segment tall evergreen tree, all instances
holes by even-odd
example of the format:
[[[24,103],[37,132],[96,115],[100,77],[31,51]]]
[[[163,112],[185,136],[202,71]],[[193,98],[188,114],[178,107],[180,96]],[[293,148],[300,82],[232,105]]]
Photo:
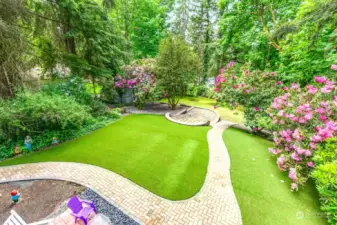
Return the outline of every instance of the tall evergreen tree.
[[[27,54],[25,54],[29,48],[28,43],[27,43],[21,26],[19,26],[19,22],[23,19],[24,2],[20,0],[2,0],[0,3],[0,99],[2,98],[13,97],[15,94],[15,88],[22,86],[23,76],[24,76],[23,72],[26,68],[26,60]]]

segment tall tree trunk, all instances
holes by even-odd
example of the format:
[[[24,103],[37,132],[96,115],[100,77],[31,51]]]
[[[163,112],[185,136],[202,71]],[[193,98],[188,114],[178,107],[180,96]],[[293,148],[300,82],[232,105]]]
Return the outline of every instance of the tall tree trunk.
[[[56,2],[58,6],[60,11],[59,16],[60,17],[59,20],[64,22],[60,25],[62,26],[62,31],[64,36],[68,34],[71,30],[71,26],[70,28],[71,21],[70,16],[66,9],[64,8],[60,2],[62,0],[56,0]],[[64,37],[64,44],[65,50],[69,53],[76,55],[76,46],[74,37]]]
[[[204,44],[204,50],[203,59],[204,69],[203,74],[204,72],[203,82],[205,82],[206,81],[209,63],[210,54],[209,49],[209,45],[211,42],[212,25],[210,19],[211,4],[210,0],[206,0],[205,11],[205,21],[206,27],[205,31]]]
[[[96,81],[94,76],[91,76],[92,80],[93,87],[94,97],[97,98],[96,87]]]
[[[12,90],[12,86],[9,79],[7,72],[4,66],[3,65],[3,69],[5,77],[7,83],[7,87],[9,91],[10,95],[10,97],[13,97],[14,95],[14,91]]]
[[[126,51],[129,55],[131,54],[130,51],[131,47],[130,49],[129,31],[129,13],[128,4],[128,0],[124,0],[124,23],[125,33],[126,47]]]

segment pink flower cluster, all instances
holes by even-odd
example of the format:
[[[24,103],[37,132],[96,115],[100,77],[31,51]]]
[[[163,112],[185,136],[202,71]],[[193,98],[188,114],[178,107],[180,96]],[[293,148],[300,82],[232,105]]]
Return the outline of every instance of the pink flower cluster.
[[[116,88],[125,88],[126,87],[128,83],[126,79],[122,78],[120,80],[115,82],[114,85]]]
[[[234,102],[239,103],[237,104],[243,106],[247,109],[245,112],[245,125],[257,132],[264,128],[259,127],[259,118],[263,117],[267,117],[265,109],[269,107],[269,101],[280,94],[284,92],[282,82],[278,80],[275,72],[265,73],[267,72],[253,71],[249,70],[246,66],[240,68],[234,68],[235,63],[232,60],[225,68],[221,69],[215,80],[215,88],[214,90],[218,99],[225,102],[231,107],[235,107]],[[262,100],[258,98],[264,98]]]
[[[292,84],[288,92],[283,95],[276,97],[267,111],[274,122],[275,126],[274,138],[275,148],[268,150],[275,155],[279,155],[277,162],[278,167],[283,171],[289,170],[289,177],[293,182],[291,188],[295,191],[299,185],[304,185],[309,176],[309,170],[315,166],[311,159],[319,143],[323,142],[329,138],[337,136],[337,97],[330,94],[336,91],[335,84],[324,77],[314,77],[315,84],[309,85],[303,89],[300,89],[297,84]]]
[[[133,87],[140,88],[142,91],[147,92],[148,92],[151,85],[153,85],[156,81],[153,75],[151,74],[144,73],[140,73],[135,77],[127,80],[119,76],[117,76],[117,79],[120,79],[114,83],[115,88],[135,88]]]

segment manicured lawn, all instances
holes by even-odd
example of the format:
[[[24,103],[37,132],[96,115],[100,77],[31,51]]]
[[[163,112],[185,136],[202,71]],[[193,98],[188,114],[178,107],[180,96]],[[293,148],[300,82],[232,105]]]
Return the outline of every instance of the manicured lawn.
[[[0,163],[0,166],[37,162],[52,161],[78,162],[96,165],[108,169],[121,175],[131,180],[158,195],[173,200],[185,199],[191,197],[198,192],[203,185],[207,169],[208,161],[208,152],[207,135],[208,127],[189,127],[180,125],[167,121],[164,116],[144,115],[130,115],[108,126],[82,137],[59,145],[50,149],[5,161]]]
[[[218,107],[216,110],[224,121],[225,120],[243,124],[243,113],[240,109],[236,110],[232,110],[227,107],[223,106],[222,107]],[[213,99],[211,99],[203,97],[190,97],[186,96],[180,100],[180,103],[192,106],[204,107],[205,108],[213,109],[213,106],[216,105],[216,101]],[[167,103],[167,99],[164,99],[160,101],[163,102]]]
[[[319,207],[318,197],[312,183],[308,184],[304,189],[295,193],[290,191],[290,183],[287,174],[281,172],[276,165],[276,158],[272,156],[268,151],[268,147],[272,146],[272,143],[259,137],[234,129],[229,129],[224,132],[223,137],[231,158],[231,177],[235,192],[237,198],[240,206],[244,224],[247,225],[320,225],[326,224]],[[297,219],[296,214],[300,216],[299,211],[304,212],[304,219]]]

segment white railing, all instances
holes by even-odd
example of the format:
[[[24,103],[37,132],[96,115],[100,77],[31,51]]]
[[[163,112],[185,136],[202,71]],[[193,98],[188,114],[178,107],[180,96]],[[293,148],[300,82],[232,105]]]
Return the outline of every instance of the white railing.
[[[4,222],[4,225],[46,225],[50,223],[53,219],[46,220],[38,222],[36,222],[28,224],[13,210],[10,211],[11,214],[8,219]]]

